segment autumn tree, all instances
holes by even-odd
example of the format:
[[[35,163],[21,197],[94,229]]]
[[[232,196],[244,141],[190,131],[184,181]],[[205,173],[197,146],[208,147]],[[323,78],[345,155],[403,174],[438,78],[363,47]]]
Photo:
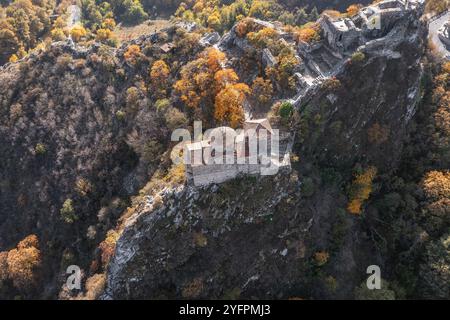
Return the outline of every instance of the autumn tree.
[[[196,60],[190,62],[181,69],[181,79],[174,84],[174,88],[175,92],[184,103],[190,108],[195,109],[199,107],[201,101],[205,101],[205,105],[209,105],[214,99],[215,90],[210,89],[215,87],[214,77],[221,68],[221,66],[225,59],[225,54],[214,48],[208,48],[202,52]]]
[[[112,31],[115,29],[116,25],[116,23],[114,19],[112,18],[108,18],[104,19],[101,25],[101,28],[106,29],[108,29]]]
[[[101,28],[96,31],[96,40],[106,43],[113,37],[113,32],[109,29],[108,29]]]
[[[431,171],[426,174],[422,182],[422,187],[427,198],[426,206],[426,210],[428,214],[427,227],[432,231],[439,229],[449,224],[450,224],[450,171],[438,171]]]
[[[268,79],[264,79],[261,77],[256,77],[252,84],[252,95],[255,100],[261,105],[264,106],[268,104],[271,100],[273,95],[273,89],[271,81]]]
[[[86,30],[83,26],[79,25],[76,25],[71,29],[70,34],[74,42],[78,42],[87,35],[87,31]]]
[[[142,54],[141,55],[141,50],[139,46],[137,45],[130,45],[127,49],[127,50],[124,54],[124,58],[128,63],[133,64],[133,65],[137,63]]]
[[[37,280],[37,270],[41,263],[41,256],[40,251],[38,248],[38,238],[34,235],[30,235],[17,244],[17,248],[10,250],[7,257],[8,273],[9,278],[11,279],[15,287],[21,290],[26,290],[34,286]]]
[[[273,28],[267,27],[255,32],[250,32],[247,34],[247,38],[254,46],[258,48],[262,48],[269,47],[277,37],[277,33],[276,32]]]
[[[206,59],[209,70],[213,72],[217,72],[221,67],[226,58],[225,54],[221,51],[213,47],[209,47],[211,48],[207,48],[204,52],[202,52],[200,56]]]
[[[305,41],[303,42],[310,43],[315,42],[320,40],[320,27],[318,23],[316,23],[310,22],[312,23],[308,23],[301,27],[296,30],[295,34],[298,40]]]
[[[116,243],[119,237],[119,233],[114,230],[109,230],[107,233],[105,240],[100,243],[99,247],[101,251],[101,260],[104,267],[106,267],[114,253]]]
[[[138,24],[142,22],[144,20],[148,18],[147,14],[144,10],[140,1],[141,0],[125,0],[122,2],[122,6],[124,11],[122,15],[120,16],[122,20],[126,23],[131,24]]]
[[[363,202],[368,199],[372,191],[373,186],[372,186],[377,170],[374,166],[369,167],[361,173],[357,174],[356,175],[350,187],[349,194],[349,202],[347,206],[347,210],[351,213],[357,215],[361,213]]]
[[[326,264],[328,262],[329,258],[329,253],[325,251],[319,251],[314,254],[314,261],[317,266],[322,266]]]
[[[14,32],[11,25],[5,22],[2,24],[0,20],[0,46],[3,50],[0,50],[0,64],[6,62],[12,55],[16,53],[20,45],[20,41],[19,41]]]
[[[235,84],[239,79],[239,78],[233,69],[232,69],[226,68],[228,69],[223,69],[216,72],[214,76],[215,86],[216,93],[223,89],[226,85],[231,84]]]
[[[251,92],[249,87],[241,82],[237,84],[232,84],[228,85],[217,94],[215,101],[215,109],[214,116],[217,121],[224,122],[228,122],[231,127],[236,127],[243,122],[244,118],[243,104],[247,95]]]
[[[104,274],[95,274],[93,275],[87,279],[85,284],[86,292],[83,298],[89,300],[94,300],[98,298],[104,290],[106,282],[106,275]]]
[[[154,92],[157,97],[161,98],[166,95],[166,90],[168,85],[168,81],[170,73],[170,70],[166,63],[162,60],[158,60],[153,63],[150,69],[150,74],[151,86]]]
[[[51,21],[49,16],[53,9],[54,3],[43,1],[17,0],[9,2],[5,9],[0,6],[0,64],[5,63],[13,53],[20,58],[24,57],[16,51],[23,47],[24,52],[34,48],[39,42],[39,38],[50,30],[51,26]]]
[[[249,32],[251,32],[255,31],[255,25],[252,19],[247,19],[249,18],[245,19],[244,19],[238,22],[235,29],[237,36],[242,38],[246,36]]]

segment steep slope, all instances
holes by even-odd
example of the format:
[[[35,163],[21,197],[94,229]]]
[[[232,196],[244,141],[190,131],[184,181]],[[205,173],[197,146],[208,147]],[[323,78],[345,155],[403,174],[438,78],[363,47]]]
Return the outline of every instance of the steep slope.
[[[170,136],[164,111],[170,113],[172,107],[166,103],[166,109],[158,109],[155,105],[158,98],[149,85],[149,67],[162,56],[172,68],[167,77],[168,82],[173,80],[180,67],[201,49],[197,42],[198,38],[175,27],[160,33],[142,37],[117,49],[96,44],[87,48],[63,42],[55,43],[47,51],[32,55],[23,61],[0,68],[0,182],[0,250],[9,250],[30,233],[37,234],[43,255],[42,276],[38,286],[19,290],[5,284],[0,294],[9,297],[19,294],[25,297],[55,297],[60,285],[57,280],[68,264],[75,263],[89,270],[90,263],[98,258],[98,245],[105,237],[106,231],[114,227],[120,214],[129,204],[129,196],[136,193],[154,172],[161,160]],[[160,45],[173,40],[174,47],[170,55],[161,51]],[[127,51],[131,47],[136,49],[132,54]],[[46,291],[40,290],[45,285]]]

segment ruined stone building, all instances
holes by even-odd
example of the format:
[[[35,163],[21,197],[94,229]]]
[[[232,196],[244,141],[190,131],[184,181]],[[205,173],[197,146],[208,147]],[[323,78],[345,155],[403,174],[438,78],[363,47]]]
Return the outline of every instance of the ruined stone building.
[[[288,133],[279,135],[278,130],[274,130],[267,119],[246,120],[243,129],[236,131],[228,127],[219,127],[206,132],[203,140],[190,143],[185,146],[185,165],[187,181],[197,186],[223,182],[241,175],[268,175],[277,173],[280,168],[290,168],[289,155],[291,138]]]
[[[363,44],[369,40],[386,35],[392,28],[397,21],[409,10],[415,10],[420,6],[424,6],[424,0],[385,0],[363,8],[355,15],[349,18],[340,18],[334,19],[325,14],[319,20],[324,36],[329,47],[342,55],[354,51],[358,46]]]
[[[438,36],[442,43],[449,48],[450,48],[450,21],[446,23],[438,30]]]

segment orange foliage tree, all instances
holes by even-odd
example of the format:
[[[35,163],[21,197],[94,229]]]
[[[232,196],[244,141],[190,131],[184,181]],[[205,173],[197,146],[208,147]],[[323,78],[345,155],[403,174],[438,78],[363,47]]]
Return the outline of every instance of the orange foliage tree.
[[[320,40],[320,28],[319,24],[315,23],[308,23],[303,26],[299,28],[295,31],[295,34],[297,38],[297,42],[299,40],[309,43],[314,42]]]
[[[368,199],[372,191],[372,187],[373,179],[375,178],[377,170],[375,167],[371,166],[362,173],[356,175],[354,179],[350,188],[349,197],[349,202],[347,208],[348,211],[353,214],[360,214],[362,205],[364,201]]]
[[[100,243],[99,247],[101,251],[101,258],[103,266],[106,267],[114,253],[115,247],[116,247],[116,243],[119,237],[119,233],[113,230],[109,230],[107,233],[105,240]]]
[[[229,122],[232,127],[237,127],[244,119],[243,104],[247,95],[251,92],[249,87],[241,82],[237,84],[229,84],[217,94],[215,102],[215,110],[214,115],[215,119],[222,122],[225,121]]]
[[[228,84],[232,84],[236,83],[239,79],[239,78],[233,69],[224,69],[217,71],[214,76],[214,78],[216,89],[217,92],[221,90]]]
[[[84,37],[87,35],[87,31],[86,30],[83,26],[79,25],[76,25],[71,29],[70,34],[73,40],[73,41],[78,42]]]
[[[151,84],[152,88],[154,89],[157,96],[161,97],[165,95],[168,82],[168,79],[170,74],[170,70],[166,63],[162,60],[158,60],[153,63],[153,64],[150,70],[150,74]]]
[[[35,285],[37,280],[36,271],[41,263],[41,256],[40,251],[38,248],[38,238],[34,235],[30,235],[24,239],[18,244],[16,249],[9,250],[7,258],[8,272],[9,279],[11,279],[15,287],[21,290],[25,290]]]
[[[180,73],[182,78],[174,84],[174,91],[187,106],[194,109],[197,108],[202,100],[206,102],[213,100],[215,91],[210,89],[214,87],[214,78],[216,73],[220,70],[221,66],[225,59],[225,54],[214,48],[208,48],[199,55],[199,58],[189,63],[183,67]]]
[[[141,56],[141,51],[139,46],[135,45],[131,45],[126,49],[128,50],[124,53],[124,57],[126,61],[132,64],[135,64],[140,56]]]

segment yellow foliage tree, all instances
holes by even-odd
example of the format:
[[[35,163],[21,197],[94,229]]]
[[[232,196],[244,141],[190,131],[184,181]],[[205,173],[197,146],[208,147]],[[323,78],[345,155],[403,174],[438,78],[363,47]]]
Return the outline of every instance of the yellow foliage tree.
[[[295,32],[297,39],[303,41],[307,43],[309,43],[320,40],[320,34],[319,32],[320,28],[318,24],[314,23],[309,23],[301,27]]]
[[[214,116],[216,120],[223,122],[225,121],[229,123],[231,127],[237,127],[244,119],[243,104],[247,95],[251,92],[250,88],[244,83],[240,83],[236,84],[229,84],[217,94],[215,101],[215,109]]]
[[[119,237],[119,233],[114,230],[109,230],[107,233],[105,240],[100,243],[99,247],[101,251],[101,260],[104,267],[106,267],[110,260],[113,254],[116,246],[116,243]]]
[[[226,57],[224,53],[217,49],[213,47],[211,47],[207,49],[200,55],[205,58],[206,58],[208,66],[211,72],[216,72],[220,69],[222,64],[225,60]]]
[[[158,60],[156,61],[155,61],[150,69],[150,78],[152,87],[155,92],[156,95],[161,97],[165,94],[167,86],[167,82],[170,74],[170,70],[167,64],[162,60]]]
[[[350,213],[357,215],[361,213],[361,208],[364,201],[368,199],[372,191],[372,187],[373,179],[375,178],[377,170],[375,167],[371,166],[362,173],[356,175],[353,181],[350,189],[349,200],[348,204],[347,209]]]
[[[214,76],[214,78],[216,86],[216,90],[219,91],[223,89],[227,84],[232,84],[236,83],[239,79],[239,78],[233,69],[230,69],[226,68],[228,69],[223,69],[216,72]]]
[[[116,27],[116,23],[114,19],[110,18],[107,18],[103,20],[101,27],[104,29],[108,29],[112,31]]]
[[[213,101],[215,90],[211,90],[214,86],[214,76],[221,68],[222,63],[225,61],[225,54],[214,48],[208,48],[199,55],[199,58],[187,64],[181,71],[181,79],[174,84],[174,89],[184,103],[189,107],[194,109],[197,108],[202,100],[206,100]]]
[[[9,61],[9,62],[13,63],[18,61],[19,59],[17,55],[15,54],[14,54],[10,56]]]
[[[15,249],[10,250],[7,257],[8,273],[9,278],[11,279],[15,287],[21,290],[25,290],[31,287],[35,284],[37,279],[36,274],[36,269],[41,265],[41,258],[40,251],[38,248],[38,238],[34,235],[30,235],[20,242]]]
[[[131,45],[126,49],[128,50],[124,53],[124,57],[126,61],[132,64],[135,64],[140,56],[141,56],[141,51],[139,46],[137,45]]]
[[[83,26],[79,25],[76,25],[71,29],[70,34],[71,36],[73,41],[75,42],[79,42],[81,39],[87,35],[87,31],[86,30]]]
[[[103,28],[101,28],[96,31],[96,39],[99,41],[104,42],[112,38],[113,32],[109,29]]]

